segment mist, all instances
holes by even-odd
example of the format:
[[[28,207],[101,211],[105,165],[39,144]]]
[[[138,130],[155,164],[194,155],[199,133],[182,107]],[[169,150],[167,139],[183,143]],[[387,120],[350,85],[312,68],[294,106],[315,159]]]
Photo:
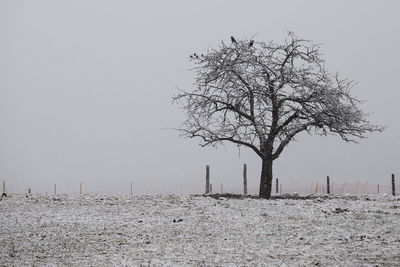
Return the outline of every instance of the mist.
[[[55,183],[59,193],[77,193],[82,182],[86,192],[129,193],[131,182],[135,194],[194,192],[204,189],[205,165],[211,165],[211,182],[216,185],[223,184],[226,190],[241,190],[243,163],[248,164],[248,182],[250,188],[257,188],[260,176],[260,160],[253,151],[227,144],[218,148],[201,148],[196,139],[182,139],[178,132],[169,129],[180,125],[184,119],[184,112],[172,104],[172,96],[180,89],[191,89],[194,79],[188,54],[195,52],[202,53],[233,36],[253,38],[257,40],[282,42],[289,31],[322,44],[322,52],[329,69],[357,82],[352,94],[366,101],[360,107],[370,114],[370,122],[388,127],[384,132],[371,134],[358,144],[346,143],[336,136],[319,137],[303,134],[287,148],[275,163],[274,174],[282,180],[319,181],[329,175],[333,181],[367,181],[373,183],[390,184],[390,173],[397,174],[400,155],[398,134],[400,129],[397,106],[399,95],[398,87],[400,32],[398,13],[400,5],[397,1],[279,1],[200,1],[9,1],[0,1],[0,180],[5,180],[9,192],[26,192],[29,187],[35,192],[52,192]]]

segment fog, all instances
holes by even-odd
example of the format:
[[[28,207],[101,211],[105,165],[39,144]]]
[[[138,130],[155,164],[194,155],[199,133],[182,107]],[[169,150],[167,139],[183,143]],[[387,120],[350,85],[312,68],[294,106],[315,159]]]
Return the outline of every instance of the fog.
[[[203,187],[206,163],[211,166],[211,180],[214,185],[224,184],[226,190],[241,188],[242,164],[247,162],[249,185],[256,188],[259,181],[260,161],[253,151],[231,145],[217,148],[203,148],[198,145],[199,140],[179,138],[179,133],[164,128],[179,126],[185,117],[181,109],[171,104],[171,98],[179,88],[187,90],[193,86],[194,77],[188,57],[193,52],[205,52],[208,48],[217,46],[221,40],[229,42],[230,35],[240,38],[254,36],[255,40],[282,42],[289,30],[300,36],[322,44],[322,51],[329,70],[357,81],[353,94],[366,101],[362,106],[363,111],[370,112],[370,122],[389,127],[382,133],[370,134],[358,144],[346,143],[336,136],[323,137],[302,135],[284,151],[274,166],[274,175],[282,180],[321,180],[328,175],[335,181],[367,181],[373,183],[389,184],[391,173],[398,173],[400,155],[398,99],[400,95],[398,87],[399,66],[400,24],[398,13],[400,6],[398,1],[271,1],[26,1],[3,0],[0,5],[0,180],[6,180],[8,192],[26,192],[29,187],[35,192],[52,192],[55,183],[59,192],[71,193],[79,191],[79,183],[85,184],[85,192],[104,192],[129,193],[129,184],[133,182],[134,193],[180,192],[193,187]]]

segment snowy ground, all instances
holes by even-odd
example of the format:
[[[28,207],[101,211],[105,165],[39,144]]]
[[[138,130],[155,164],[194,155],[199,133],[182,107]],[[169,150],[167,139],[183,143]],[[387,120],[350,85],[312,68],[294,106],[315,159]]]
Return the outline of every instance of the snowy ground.
[[[75,196],[13,195],[0,200],[0,266],[47,265],[102,266],[117,265],[140,266],[169,266],[206,265],[210,266],[309,265],[345,265],[349,266],[388,265],[400,265],[400,198],[388,196],[335,197],[300,200],[281,199],[275,200],[213,198],[198,196],[91,196],[87,195]]]

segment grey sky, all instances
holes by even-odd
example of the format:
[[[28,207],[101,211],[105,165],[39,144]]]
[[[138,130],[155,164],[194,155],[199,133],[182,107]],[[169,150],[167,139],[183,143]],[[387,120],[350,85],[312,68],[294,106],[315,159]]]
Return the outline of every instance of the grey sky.
[[[275,176],[289,180],[301,179],[317,180],[329,175],[336,181],[366,181],[387,184],[391,172],[398,173],[400,154],[398,101],[400,94],[398,90],[400,31],[398,12],[400,5],[398,1],[179,1],[15,1],[1,0],[0,8],[0,178],[6,180],[11,191],[25,191],[28,186],[38,191],[51,191],[54,183],[60,184],[59,188],[79,188],[79,181],[92,185],[93,189],[122,191],[131,182],[149,192],[155,188],[183,184],[203,184],[205,163],[211,165],[212,179],[216,183],[240,187],[242,163],[246,162],[249,167],[249,184],[257,186],[259,179],[260,160],[250,151],[241,148],[240,159],[235,145],[217,149],[199,147],[196,140],[181,139],[176,132],[160,129],[164,127],[178,126],[183,119],[183,113],[175,106],[171,106],[171,97],[176,91],[176,87],[191,88],[194,76],[189,70],[188,55],[193,52],[202,52],[224,40],[228,42],[231,35],[241,37],[254,35],[256,40],[281,42],[289,29],[302,37],[323,43],[322,50],[330,72],[338,72],[358,82],[353,92],[356,96],[369,101],[363,105],[363,110],[372,112],[371,122],[389,126],[383,134],[372,134],[358,145],[344,143],[337,137],[320,137],[300,136],[297,143],[292,143],[275,163]]]

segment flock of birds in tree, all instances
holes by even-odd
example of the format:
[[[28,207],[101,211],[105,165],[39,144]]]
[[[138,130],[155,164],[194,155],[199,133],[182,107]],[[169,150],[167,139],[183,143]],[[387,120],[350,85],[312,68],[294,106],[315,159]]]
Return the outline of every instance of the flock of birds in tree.
[[[235,44],[237,44],[238,43],[234,37],[232,35],[231,38],[231,42]],[[254,44],[254,40],[250,40],[249,45],[249,47],[252,47]]]
[[[197,59],[199,58],[199,55],[198,54],[194,53],[192,54],[194,55],[190,55],[190,58],[193,59]],[[229,37],[231,38],[231,42],[234,44],[238,44],[238,43],[234,37],[233,36]],[[247,45],[250,47],[252,47],[254,44],[254,40],[250,40],[249,44]],[[203,57],[205,56],[202,53],[200,56]]]

